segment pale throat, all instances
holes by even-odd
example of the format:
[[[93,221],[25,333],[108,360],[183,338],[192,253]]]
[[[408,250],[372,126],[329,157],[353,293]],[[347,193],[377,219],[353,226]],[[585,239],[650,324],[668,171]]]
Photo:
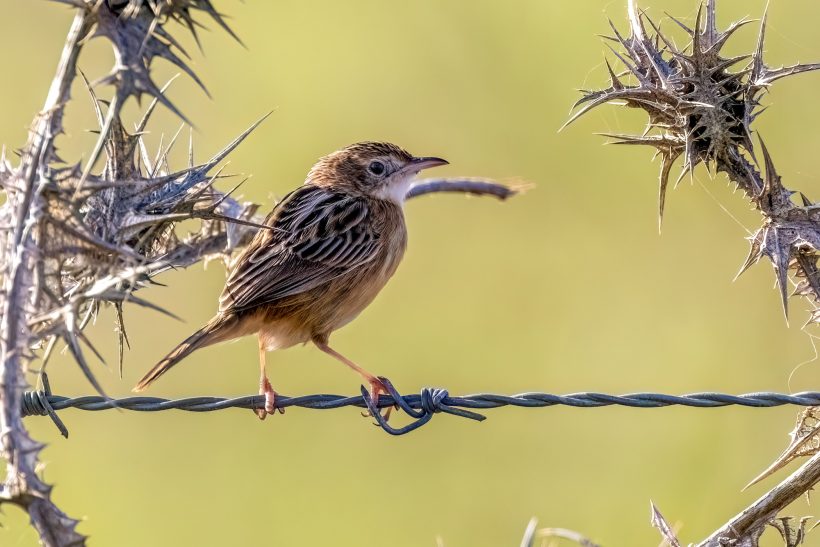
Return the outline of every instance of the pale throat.
[[[377,198],[392,202],[403,207],[408,190],[413,183],[417,172],[410,173],[402,174],[394,180],[390,180],[380,187],[374,194]]]

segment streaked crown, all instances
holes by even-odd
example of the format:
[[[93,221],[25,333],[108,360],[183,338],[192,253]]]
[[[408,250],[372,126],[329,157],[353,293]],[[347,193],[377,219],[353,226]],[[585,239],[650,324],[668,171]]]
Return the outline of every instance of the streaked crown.
[[[400,147],[391,143],[366,141],[347,146],[320,159],[309,172],[305,183],[335,188],[346,192],[399,202],[403,201],[404,196],[412,178],[422,169],[448,163],[440,158],[424,157],[415,157]]]

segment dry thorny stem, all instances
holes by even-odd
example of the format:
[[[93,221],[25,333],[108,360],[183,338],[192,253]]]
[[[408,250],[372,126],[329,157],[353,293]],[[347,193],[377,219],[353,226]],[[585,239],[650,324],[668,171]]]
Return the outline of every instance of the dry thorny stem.
[[[38,455],[44,445],[29,437],[20,415],[22,393],[27,387],[28,364],[41,352],[44,362],[56,344],[63,342],[93,387],[102,392],[85,358],[86,349],[99,356],[82,330],[105,304],[116,310],[122,364],[122,347],[127,344],[121,309],[126,303],[160,309],[134,294],[158,273],[212,258],[228,259],[232,251],[247,242],[263,221],[254,214],[258,205],[240,202],[214,187],[222,178],[220,163],[262,120],[253,124],[205,163],[196,164],[191,143],[186,167],[175,170],[168,165],[169,143],[152,157],[141,138],[158,103],[187,121],[152,78],[152,62],[159,57],[170,62],[205,89],[183,59],[188,56],[169,30],[181,24],[197,37],[199,13],[236,38],[209,0],[59,0],[76,11],[55,76],[42,111],[36,116],[16,166],[4,154],[0,160],[0,188],[7,198],[0,210],[0,438],[7,475],[0,491],[0,502],[14,503],[27,511],[45,546],[85,545],[85,536],[76,531],[78,521],[67,516],[50,500],[51,487],[38,477]],[[93,38],[107,39],[114,51],[115,62],[111,72],[91,84],[84,80],[99,122],[97,143],[85,165],[66,163],[57,156],[55,140],[63,131],[63,113],[70,100],[70,89],[78,73],[77,62],[85,42]],[[412,188],[410,197],[447,190],[507,198],[516,190],[489,181],[470,179],[422,181]],[[124,104],[145,94],[152,99],[141,118],[129,129],[121,116]],[[179,221],[198,219],[197,229],[180,236]],[[107,100],[96,97],[100,89],[109,91]]]
[[[756,147],[750,126],[762,111],[760,100],[771,84],[782,78],[820,68],[820,64],[800,64],[778,68],[768,67],[762,59],[767,16],[760,22],[757,46],[753,53],[735,57],[723,56],[724,46],[736,31],[751,21],[743,19],[720,31],[716,22],[716,0],[708,0],[700,9],[692,28],[670,16],[673,26],[682,27],[688,42],[683,48],[636,6],[635,0],[628,0],[629,36],[622,35],[613,24],[612,51],[625,70],[618,72],[608,63],[610,86],[599,91],[585,91],[570,122],[601,104],[617,102],[646,111],[649,123],[641,134],[610,135],[616,144],[651,146],[661,158],[659,193],[659,218],[663,215],[667,186],[674,165],[680,157],[682,166],[679,181],[701,163],[714,173],[722,172],[742,191],[762,216],[762,225],[751,238],[751,249],[741,273],[764,257],[772,261],[785,312],[787,308],[790,273],[795,285],[794,295],[804,296],[811,308],[809,323],[820,323],[820,274],[817,267],[820,254],[820,207],[801,193],[786,189],[761,138]],[[803,520],[796,526],[788,520],[774,520],[780,510],[809,490],[820,478],[817,430],[808,426],[796,430],[793,444],[780,459],[781,465],[798,455],[815,455],[798,471],[732,520],[700,545],[755,546],[768,523],[780,530],[789,546],[803,541]],[[673,534],[666,526],[664,535],[671,544]],[[653,525],[663,523],[662,518],[653,516]]]

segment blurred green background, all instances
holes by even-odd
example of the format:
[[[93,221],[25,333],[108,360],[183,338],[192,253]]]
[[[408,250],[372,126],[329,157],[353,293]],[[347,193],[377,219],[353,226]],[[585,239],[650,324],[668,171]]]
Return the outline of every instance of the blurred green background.
[[[644,121],[638,113],[606,106],[558,134],[579,89],[605,85],[605,46],[595,34],[608,32],[607,16],[624,28],[626,1],[547,2],[543,0],[382,2],[377,0],[241,2],[216,1],[247,46],[245,50],[207,20],[201,55],[181,27],[174,30],[193,55],[192,65],[214,96],[211,101],[186,77],[174,83],[169,96],[195,123],[196,158],[204,160],[266,111],[276,111],[231,157],[229,171],[254,175],[240,192],[265,206],[301,182],[316,157],[365,138],[395,141],[416,154],[445,156],[452,164],[434,173],[532,181],[537,188],[506,203],[449,195],[423,197],[407,205],[410,247],[398,274],[372,306],[333,338],[338,349],[410,393],[426,386],[446,386],[452,393],[546,391],[665,392],[817,389],[818,362],[790,372],[815,355],[804,301],[793,300],[790,328],[784,321],[769,264],[762,263],[731,283],[748,250],[744,236],[760,222],[743,197],[702,169],[670,195],[662,236],[656,226],[656,168],[649,149],[606,147],[594,132],[641,131]],[[544,525],[573,528],[608,546],[657,545],[660,536],[648,525],[650,498],[689,542],[699,540],[774,484],[773,478],[741,494],[739,489],[779,454],[793,425],[796,409],[494,409],[484,424],[443,416],[406,438],[389,438],[352,409],[324,412],[294,409],[261,423],[247,410],[202,414],[63,411],[72,436],[62,440],[47,419],[27,420],[36,437],[47,441],[44,476],[56,485],[53,496],[97,545],[297,545],[516,546],[531,515]],[[112,313],[105,310],[91,333],[110,363],[95,369],[110,395],[125,396],[145,370],[213,313],[225,274],[220,264],[164,274],[161,286],[140,295],[175,311],[186,323],[131,307],[125,311],[133,350],[127,352],[124,379],[118,378]],[[27,125],[43,102],[72,14],[54,3],[4,0],[7,16],[0,19],[4,82],[0,89],[0,140],[13,148],[24,143]],[[820,176],[816,171],[819,75],[808,74],[777,84],[767,99],[774,106],[757,123],[788,186],[820,196]],[[197,352],[148,393],[169,397],[253,394],[257,376],[256,342],[247,339]],[[274,385],[284,394],[355,393],[359,379],[311,346],[269,356]],[[773,64],[820,59],[820,3],[772,1],[767,56]],[[77,161],[92,148],[94,124],[87,92],[77,86],[60,146],[65,160]],[[68,396],[93,391],[67,357],[61,356],[49,365],[55,392]],[[25,514],[9,508],[1,521],[0,545],[35,545]],[[644,2],[663,26],[673,26],[664,11],[693,23],[696,1]],[[106,74],[112,59],[107,44],[97,39],[80,61],[90,79]],[[720,23],[763,13],[764,1],[721,1]],[[163,110],[151,125],[150,143],[176,131],[180,121]],[[732,53],[750,52],[757,34],[754,25],[738,34]],[[159,82],[174,71],[158,62]],[[801,501],[792,513],[811,512]]]

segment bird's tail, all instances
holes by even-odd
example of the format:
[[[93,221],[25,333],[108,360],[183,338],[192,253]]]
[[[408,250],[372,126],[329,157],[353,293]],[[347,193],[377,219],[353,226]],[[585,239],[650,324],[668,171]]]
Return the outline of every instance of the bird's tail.
[[[144,390],[160,377],[183,359],[198,349],[223,341],[230,339],[237,323],[235,316],[222,316],[218,315],[213,318],[203,327],[191,335],[177,346],[164,358],[145,374],[133,389],[134,392],[139,392]]]

